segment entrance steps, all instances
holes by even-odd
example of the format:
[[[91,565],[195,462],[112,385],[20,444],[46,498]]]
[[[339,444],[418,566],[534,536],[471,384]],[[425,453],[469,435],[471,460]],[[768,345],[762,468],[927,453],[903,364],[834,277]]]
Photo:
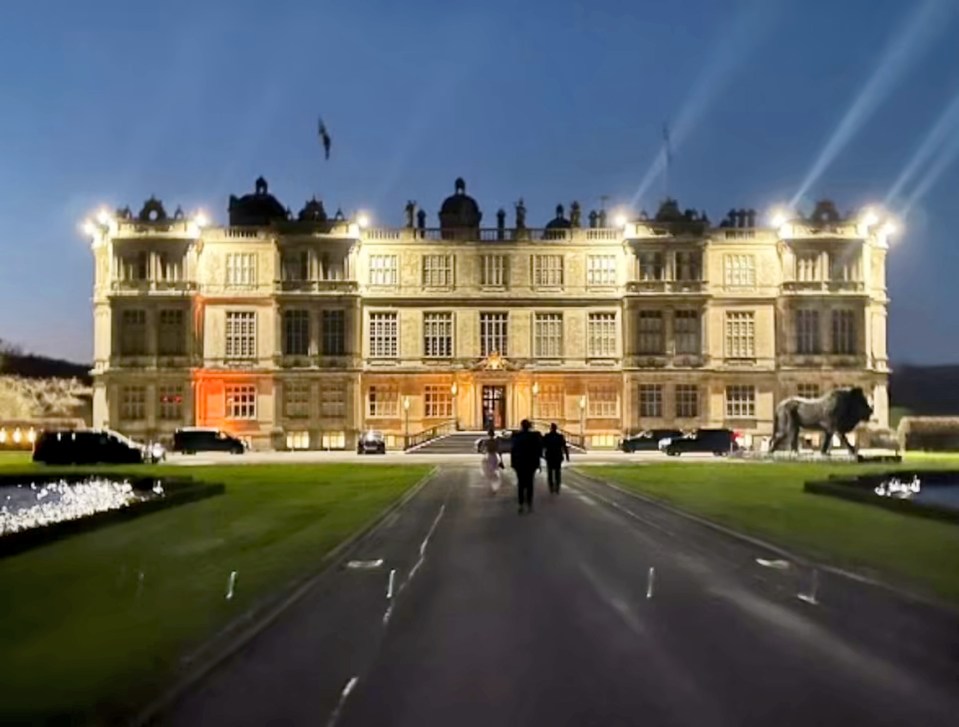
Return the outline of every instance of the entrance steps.
[[[476,441],[485,435],[481,432],[456,432],[440,436],[408,451],[408,454],[477,454]]]

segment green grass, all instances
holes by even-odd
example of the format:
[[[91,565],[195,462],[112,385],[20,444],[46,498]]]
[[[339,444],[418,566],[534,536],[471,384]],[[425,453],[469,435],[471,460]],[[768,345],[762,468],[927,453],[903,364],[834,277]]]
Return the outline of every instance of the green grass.
[[[429,471],[428,466],[325,464],[321,465],[263,465],[192,467],[155,467],[151,471],[227,484],[226,494],[70,538],[0,561],[0,723],[4,714],[37,722],[76,714],[86,721],[113,722],[164,686],[180,658],[249,609],[320,569],[323,555],[367,523]],[[43,471],[3,456],[0,473]],[[234,599],[225,600],[229,573],[238,572]]]
[[[584,467],[582,471],[672,504],[680,508],[823,561],[865,572],[959,604],[959,526],[902,514],[826,496],[805,493],[802,488],[806,480],[825,479],[830,473],[849,474],[896,469],[889,466],[834,465],[805,463],[666,463],[649,465]],[[959,468],[957,455],[910,456],[902,467]]]

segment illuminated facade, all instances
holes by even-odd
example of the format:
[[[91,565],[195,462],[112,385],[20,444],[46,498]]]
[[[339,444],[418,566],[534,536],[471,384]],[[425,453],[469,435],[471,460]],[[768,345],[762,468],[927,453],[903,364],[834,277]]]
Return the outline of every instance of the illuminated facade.
[[[623,434],[663,426],[726,426],[755,434],[771,433],[774,404],[786,395],[815,395],[837,385],[862,385],[875,404],[875,427],[887,427],[886,256],[890,226],[870,212],[845,220],[825,201],[809,217],[777,220],[775,228],[759,226],[754,211],[733,211],[718,225],[667,200],[653,218],[607,221],[604,211],[583,215],[576,202],[543,227],[528,227],[521,202],[509,227],[503,209],[489,228],[461,179],[442,207],[439,227],[427,227],[425,212],[407,206],[405,227],[377,228],[327,212],[313,199],[294,217],[274,198],[261,178],[252,194],[230,200],[230,225],[221,228],[178,212],[171,216],[152,198],[136,216],[126,209],[88,224],[95,258],[94,313],[95,326],[94,421],[138,437],[167,437],[180,425],[223,426],[262,448],[352,448],[364,429],[384,431],[390,447],[402,447],[405,436],[444,426],[470,430],[517,425],[522,418],[556,422],[571,434],[585,433],[589,447],[612,447]]]

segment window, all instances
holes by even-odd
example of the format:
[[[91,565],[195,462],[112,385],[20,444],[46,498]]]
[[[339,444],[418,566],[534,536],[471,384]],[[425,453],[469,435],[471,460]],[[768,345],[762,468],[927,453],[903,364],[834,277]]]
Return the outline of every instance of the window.
[[[675,353],[679,355],[700,355],[701,349],[700,312],[695,310],[679,310],[675,312],[674,319]]]
[[[796,279],[800,282],[813,282],[820,279],[818,270],[820,257],[818,253],[799,253],[796,257]]]
[[[425,386],[424,394],[425,410],[425,416],[428,418],[449,418],[453,417],[452,396],[450,388],[446,386],[435,385]]]
[[[322,354],[328,356],[344,356],[346,351],[345,341],[346,337],[345,310],[322,310]]]
[[[533,287],[559,287],[563,286],[564,280],[564,268],[562,255],[533,255]]]
[[[147,343],[146,314],[145,310],[123,310],[120,319],[120,350],[123,355],[145,355],[147,351]]]
[[[561,358],[563,354],[563,315],[559,313],[536,313],[534,320],[534,356],[538,358]]]
[[[327,253],[323,253],[321,260],[321,278],[325,281],[337,281],[346,279],[346,267],[345,260],[342,256],[334,259]]]
[[[149,256],[147,252],[142,251],[131,255],[125,255],[120,257],[120,267],[121,275],[123,280],[132,282],[137,281],[144,281],[148,279],[149,265]]]
[[[639,270],[639,281],[660,281],[664,279],[664,257],[662,252],[644,252],[639,254],[638,258]]]
[[[310,435],[308,431],[291,431],[286,434],[286,448],[289,450],[306,450],[310,448]]]
[[[451,255],[432,254],[422,255],[422,271],[423,285],[426,287],[440,287],[444,288],[453,286],[453,259]]]
[[[184,324],[185,316],[183,310],[175,309],[159,310],[158,345],[158,355],[179,356],[185,353],[185,328]]]
[[[452,313],[426,313],[423,317],[424,339],[424,356],[436,358],[451,358],[453,353],[453,318]]]
[[[856,332],[854,310],[834,310],[832,314],[832,352],[836,354],[854,354],[856,350]]]
[[[225,351],[227,359],[241,359],[254,358],[256,354],[256,312],[227,311],[226,316],[226,344]]]
[[[160,281],[171,283],[180,282],[183,278],[183,260],[181,256],[175,256],[170,253],[160,253],[158,256]]]
[[[702,274],[701,253],[697,251],[681,251],[676,253],[675,260],[676,267],[675,274],[675,280],[685,282],[696,282],[701,280]]]
[[[665,353],[665,343],[663,315],[661,311],[639,311],[638,318],[638,354],[661,355]]]
[[[120,416],[122,420],[129,421],[140,421],[146,419],[146,387],[142,386],[123,386],[121,389],[121,407]]]
[[[376,358],[395,358],[398,354],[398,322],[396,313],[371,313],[369,320],[369,342],[370,356]]]
[[[341,383],[332,383],[321,386],[320,396],[321,416],[325,418],[341,418],[345,416],[346,412],[346,386]]]
[[[368,396],[368,413],[370,417],[395,417],[398,413],[398,390],[391,387],[378,385],[369,387]]]
[[[490,254],[481,256],[480,277],[480,285],[486,287],[504,287],[508,284],[507,275],[507,259],[505,255],[499,255]]]
[[[345,449],[346,445],[346,439],[345,432],[339,431],[334,431],[330,432],[321,432],[321,448],[326,450],[337,449]]]
[[[590,255],[587,259],[587,286],[611,286],[616,284],[616,257],[613,255]]]
[[[699,415],[699,390],[696,385],[682,384],[677,384],[675,388],[675,409],[677,418],[697,418]]]
[[[726,387],[725,395],[726,413],[726,418],[751,418],[755,417],[755,387],[747,385],[731,385]]]
[[[618,416],[618,390],[614,387],[592,387],[588,390],[587,399],[587,416],[594,418],[612,418]]]
[[[592,357],[615,357],[617,353],[616,313],[590,313],[588,317],[588,355]]]
[[[256,284],[256,253],[231,253],[226,255],[226,259],[227,285],[236,286],[252,286]]]
[[[256,385],[227,385],[226,390],[226,415],[229,420],[255,420],[257,408],[256,393]]]
[[[820,326],[819,311],[815,310],[801,309],[795,311],[796,352],[800,354],[817,354],[821,352]]]
[[[161,385],[158,390],[158,409],[159,419],[166,421],[182,421],[183,415],[183,387],[177,383],[172,385]]]
[[[540,387],[540,391],[538,395],[535,399],[535,414],[537,419],[541,419],[547,421],[555,420],[564,418],[564,391],[561,385],[555,384],[545,384]]]
[[[755,314],[751,312],[726,312],[726,319],[725,341],[726,347],[726,357],[733,359],[748,359],[755,358]]]
[[[299,250],[283,252],[281,264],[281,273],[283,281],[305,281],[309,279],[309,254],[307,250]]]
[[[283,312],[283,354],[289,356],[305,356],[309,355],[310,337],[310,321],[309,310],[288,310]]]
[[[818,384],[812,383],[801,383],[797,385],[797,396],[804,398],[818,398],[820,395],[820,388]]]
[[[639,401],[640,417],[647,418],[661,418],[663,415],[663,386],[660,384],[639,384]]]
[[[755,259],[755,255],[739,254],[727,254],[724,258],[724,279],[726,287],[755,287],[756,282]]]
[[[310,414],[310,382],[289,381],[284,383],[283,387],[284,393],[284,406],[285,416],[289,418],[308,418]]]
[[[846,282],[855,281],[859,279],[858,262],[858,258],[852,249],[830,252],[828,256],[829,262],[829,280],[837,282]]]
[[[397,285],[397,255],[370,255],[370,285],[377,286],[393,286]]]
[[[480,313],[480,334],[481,356],[486,357],[496,353],[504,356],[508,355],[508,313]]]

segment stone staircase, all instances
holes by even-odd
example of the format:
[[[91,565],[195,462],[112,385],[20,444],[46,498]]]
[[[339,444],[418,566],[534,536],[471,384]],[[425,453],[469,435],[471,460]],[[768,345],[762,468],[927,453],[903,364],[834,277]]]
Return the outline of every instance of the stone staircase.
[[[476,445],[476,440],[482,438],[485,434],[478,432],[457,432],[440,436],[410,450],[408,454],[477,454]]]

